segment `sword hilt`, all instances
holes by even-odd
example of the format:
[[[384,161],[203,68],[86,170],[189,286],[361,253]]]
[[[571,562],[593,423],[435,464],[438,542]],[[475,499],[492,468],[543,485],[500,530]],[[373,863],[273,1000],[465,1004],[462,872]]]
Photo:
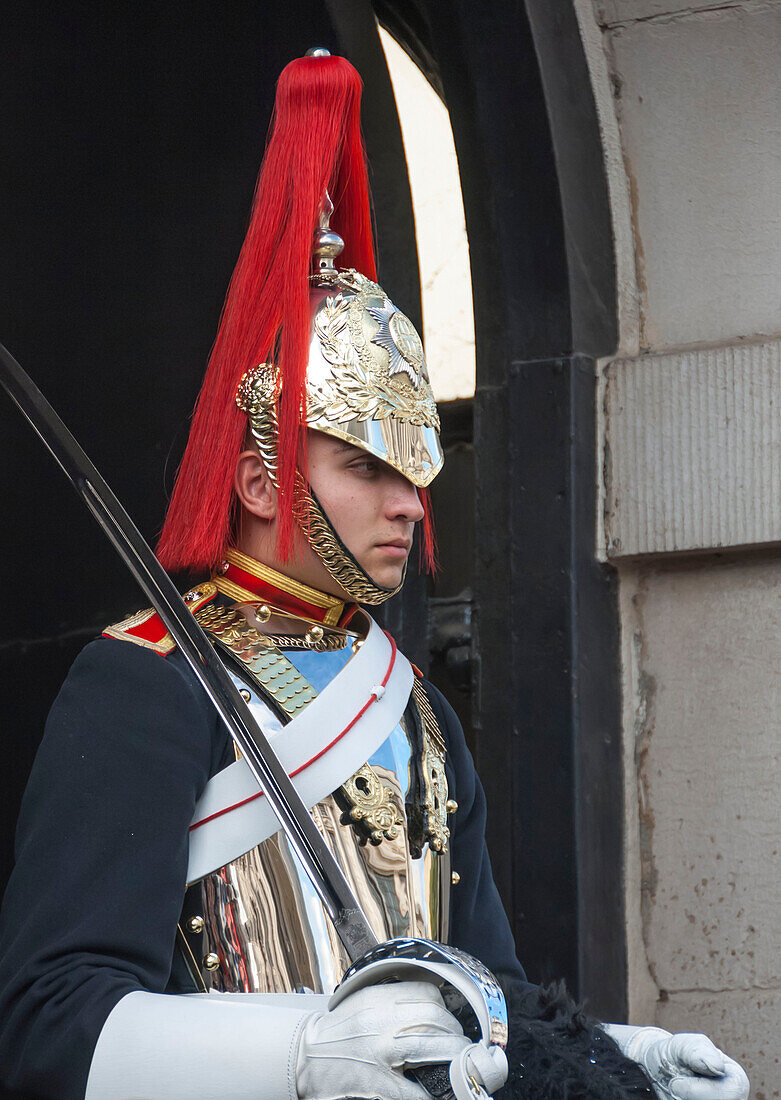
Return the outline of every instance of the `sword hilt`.
[[[421,980],[452,987],[475,1014],[480,1033],[480,1043],[467,1048],[455,1062],[419,1067],[409,1074],[420,1083],[434,1100],[488,1100],[488,1093],[470,1068],[470,1053],[480,1046],[484,1048],[482,1061],[486,1064],[486,1076],[494,1077],[493,1091],[502,1084],[502,1073],[506,1079],[506,1059],[503,1053],[508,1034],[506,1002],[501,988],[493,975],[482,963],[458,949],[422,939],[405,938],[386,941],[371,949],[350,967],[329,1002],[329,1008],[334,1007],[352,993],[367,986],[395,980]],[[488,1050],[492,1054],[487,1063],[484,1058]]]

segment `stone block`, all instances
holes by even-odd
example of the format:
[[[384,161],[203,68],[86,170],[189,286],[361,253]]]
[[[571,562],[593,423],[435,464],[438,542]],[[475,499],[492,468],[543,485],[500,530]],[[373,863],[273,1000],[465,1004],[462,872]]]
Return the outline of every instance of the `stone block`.
[[[781,128],[778,123],[781,94],[781,6],[777,3],[743,3],[736,5],[663,5],[677,14],[617,25],[609,32],[622,143],[633,196],[636,257],[643,306],[641,346],[656,349],[699,342],[776,334],[781,330],[781,206],[777,200],[781,172]],[[662,5],[615,0],[603,4],[604,17],[626,16],[630,12],[658,15]]]
[[[605,551],[609,557],[630,556],[764,544],[781,541],[781,342],[744,344],[616,361],[606,369],[605,414],[602,425],[605,483]]]
[[[643,935],[648,966],[663,998],[696,991],[781,989],[781,800],[781,683],[781,556],[774,554],[739,560],[692,561],[641,569],[633,576],[633,621],[624,625],[633,632],[636,667],[632,680],[636,689],[634,752],[638,796]]]

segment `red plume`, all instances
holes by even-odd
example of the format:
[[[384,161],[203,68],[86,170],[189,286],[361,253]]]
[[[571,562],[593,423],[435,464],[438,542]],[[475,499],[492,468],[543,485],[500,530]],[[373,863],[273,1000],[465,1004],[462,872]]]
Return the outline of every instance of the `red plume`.
[[[439,570],[438,547],[435,528],[431,495],[429,488],[418,489],[418,494],[423,509],[422,528],[420,535],[420,562],[425,571],[434,577]]]
[[[257,185],[249,227],[231,282],[158,547],[159,560],[168,570],[210,570],[221,558],[230,540],[235,505],[233,479],[246,428],[246,417],[235,405],[236,386],[247,369],[270,359],[272,350],[282,378],[279,412],[279,554],[284,559],[291,552],[293,527],[292,505],[296,467],[304,446],[305,381],[310,333],[309,276],[313,234],[327,189],[336,208],[330,223],[346,242],[339,263],[376,279],[366,163],[360,128],[361,79],[352,65],[343,58],[329,56],[294,60],[279,77],[271,132]]]

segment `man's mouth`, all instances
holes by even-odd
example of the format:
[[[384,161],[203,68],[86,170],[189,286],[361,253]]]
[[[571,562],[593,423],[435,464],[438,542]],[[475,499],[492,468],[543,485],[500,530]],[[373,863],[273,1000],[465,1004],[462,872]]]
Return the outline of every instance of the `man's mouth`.
[[[389,540],[376,544],[376,548],[391,557],[398,558],[402,558],[407,556],[411,547],[411,543],[410,539],[399,538]]]

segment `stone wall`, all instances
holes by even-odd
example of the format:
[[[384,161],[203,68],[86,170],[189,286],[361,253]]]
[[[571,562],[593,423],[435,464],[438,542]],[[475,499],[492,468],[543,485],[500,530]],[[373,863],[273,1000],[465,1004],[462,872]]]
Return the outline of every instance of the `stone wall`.
[[[613,360],[602,365],[601,451],[598,464],[603,493],[601,554],[614,563],[620,575],[626,778],[626,891],[630,1019],[684,1030],[704,1029],[747,1066],[757,1100],[781,1095],[781,801],[779,797],[781,741],[781,209],[781,2],[756,0],[685,5],[664,0],[574,0],[592,73],[608,166],[620,294],[621,343]]]

